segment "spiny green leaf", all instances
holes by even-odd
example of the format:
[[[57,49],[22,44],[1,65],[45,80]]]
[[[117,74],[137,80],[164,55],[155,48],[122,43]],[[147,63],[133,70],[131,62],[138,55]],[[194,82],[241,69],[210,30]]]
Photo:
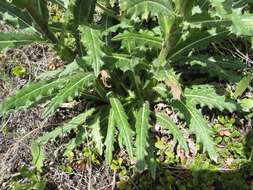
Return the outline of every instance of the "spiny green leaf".
[[[115,36],[112,40],[118,41],[125,40],[130,40],[136,42],[137,44],[148,45],[155,48],[161,48],[162,46],[162,39],[158,37],[154,37],[154,36],[147,33],[140,33],[128,32],[124,32],[126,33],[121,33]]]
[[[34,13],[39,17],[43,18],[43,22],[47,23],[48,21],[49,16],[49,12],[47,6],[47,1],[45,0],[13,0],[12,3],[19,8],[28,10],[28,12],[34,16],[33,12]]]
[[[170,90],[170,92],[174,99],[181,99],[182,90],[181,85],[179,81],[180,76],[171,68],[171,69],[164,67],[160,67],[162,66],[158,67],[157,67],[154,72],[154,78],[158,80],[159,81],[163,81],[165,84]],[[156,63],[154,64],[160,64],[158,63],[154,62]],[[160,62],[159,59],[158,62]]]
[[[68,75],[71,75],[75,72],[80,69],[80,67],[75,59],[73,62],[65,66],[64,70],[59,74],[59,78],[60,77]]]
[[[234,97],[237,98],[242,95],[245,91],[250,85],[250,84],[252,77],[252,73],[249,73],[249,74],[242,78],[240,82],[238,84],[236,88],[236,90],[234,94]]]
[[[51,32],[48,26],[49,12],[48,8],[47,7],[47,1],[45,0],[13,0],[12,3],[16,6],[21,9],[23,9],[28,12],[31,17],[33,18],[34,22],[38,27],[40,30],[40,32],[44,34],[47,38],[49,40],[53,43],[55,44],[58,43],[58,40],[54,34],[54,33]]]
[[[60,69],[46,71],[41,74],[37,76],[36,75],[36,80],[48,80],[56,78],[63,70],[62,68],[58,68]]]
[[[233,24],[230,29],[230,31],[238,36],[243,36],[241,35],[249,36],[253,36],[253,23],[252,25],[253,14],[249,14],[249,13],[242,14],[242,11],[239,9],[235,10],[232,10],[232,14],[227,17],[230,18],[232,20]]]
[[[96,77],[97,75],[98,77],[100,70],[100,69],[104,64],[103,60],[102,59],[105,55],[104,51],[103,50],[104,43],[102,40],[102,35],[100,31],[87,26],[80,26],[79,29],[81,33],[81,41],[84,46],[87,50],[87,55],[85,58],[88,63],[93,65],[93,69]]]
[[[50,104],[48,105],[43,113],[43,117],[47,117],[54,113],[57,108],[63,103],[66,101],[69,101],[73,99],[73,97],[77,96],[80,94],[84,87],[88,85],[94,78],[93,74],[89,73],[78,73],[80,74],[75,74],[69,82],[64,88],[60,90],[56,96],[52,99]]]
[[[169,37],[167,36],[171,34],[171,31],[173,27],[173,25],[175,21],[175,17],[167,16],[160,16],[159,15],[158,20],[162,34],[165,40],[167,39],[165,38]]]
[[[211,74],[209,75],[212,76],[216,76],[220,78],[220,79],[224,79],[233,82],[238,82],[241,78],[234,70],[241,69],[245,66],[238,60],[237,63],[235,59],[231,60],[228,60],[218,59],[214,57],[196,56],[192,56],[186,59],[189,60],[191,66],[199,65],[201,68],[197,68],[198,72],[202,68],[203,72]]]
[[[167,98],[168,96],[168,89],[164,83],[158,83],[157,85],[153,87],[153,89],[157,94],[158,92],[159,96],[164,97],[162,98]]]
[[[75,138],[72,138],[65,146],[66,151],[65,149],[64,153],[65,157],[69,152],[71,152],[80,145],[84,143],[86,138],[87,138],[88,134],[87,134],[85,129],[83,128],[85,127],[81,127],[78,131]]]
[[[187,152],[189,152],[189,151],[186,140],[178,127],[173,123],[169,117],[163,114],[159,113],[156,114],[157,122],[158,123],[163,127],[169,130],[168,132],[172,134],[174,138],[178,141],[181,147]]]
[[[147,163],[149,171],[153,179],[157,178],[156,177],[157,164],[156,160],[155,151],[153,145],[154,144],[151,139],[148,139],[149,145],[148,150]]]
[[[108,120],[107,137],[106,135],[105,146],[106,146],[105,155],[106,162],[109,166],[110,165],[113,157],[112,153],[113,153],[114,148],[113,144],[114,146],[114,140],[115,124],[115,118],[114,120],[115,115],[113,109],[110,109],[110,111]]]
[[[13,17],[18,19],[18,25],[15,27],[21,28],[21,29],[29,27],[33,29],[36,33],[37,31],[34,27],[32,23],[32,19],[28,13],[21,10],[12,5],[13,4],[8,3],[4,0],[3,0],[1,1],[0,2],[0,12],[5,13],[7,13],[13,16]]]
[[[174,15],[172,4],[170,0],[134,0],[128,1],[124,0],[120,0],[120,5],[123,11],[124,11],[132,17],[133,19],[138,16],[141,15],[143,19],[147,19],[149,15],[155,16],[162,15]]]
[[[96,116],[94,123],[88,127],[91,129],[91,135],[92,139],[95,143],[95,146],[99,154],[102,155],[103,151],[103,146],[102,139],[103,139],[102,135],[100,131],[100,120],[98,116]]]
[[[173,104],[176,107],[184,114],[188,124],[189,124],[191,132],[195,134],[197,139],[197,142],[201,143],[203,146],[204,151],[207,151],[209,155],[212,160],[217,161],[217,157],[218,157],[216,150],[215,145],[211,138],[211,135],[212,133],[208,125],[206,120],[202,116],[200,111],[196,109],[196,107],[188,103],[186,104],[185,102],[181,101],[174,101]]]
[[[83,24],[85,24],[93,20],[93,16],[96,3],[96,0],[69,0],[67,3],[68,6],[66,14],[66,20],[67,24],[74,25],[72,26],[76,29],[79,26]]]
[[[251,14],[246,11],[244,12],[242,8],[233,8],[233,6],[232,1],[211,0],[210,0],[211,5],[215,8],[215,11],[213,12],[213,16],[217,16],[220,17],[221,20],[230,20],[232,23],[229,28],[231,32],[239,36],[244,35],[249,36],[253,36],[253,28],[252,21],[253,15]]]
[[[190,36],[185,39],[181,39],[180,43],[177,44],[175,48],[172,49],[168,56],[169,59],[173,59],[177,58],[183,54],[190,51],[194,48],[207,47],[205,46],[213,42],[218,42],[225,37],[229,36],[228,35],[228,31],[226,30],[222,30],[224,31],[218,31],[213,33],[211,32],[195,32],[191,34],[190,35]]]
[[[130,71],[134,71],[136,66],[139,64],[143,64],[144,68],[143,66],[143,70],[146,65],[145,64],[140,58],[128,55],[129,54],[124,54],[112,53],[111,55],[107,55],[106,58],[108,68],[113,69],[119,69],[123,71],[123,72]]]
[[[117,127],[120,133],[119,135],[122,142],[125,146],[131,160],[132,158],[132,161],[134,157],[133,146],[133,135],[134,133],[130,126],[128,122],[128,118],[120,101],[116,98],[110,98],[110,102],[115,115],[115,120],[117,124]]]
[[[241,108],[242,106],[243,111],[248,112],[252,109],[253,109],[253,98],[249,99],[250,98],[247,99],[246,97],[244,100],[243,98],[240,102]]]
[[[115,33],[120,29],[126,29],[133,28],[133,25],[131,25],[130,20],[126,19],[125,19],[123,20],[122,21],[122,22],[116,25],[114,25],[108,28],[101,33],[105,36],[106,36],[110,34],[111,33]]]
[[[68,82],[69,78],[70,77],[64,77],[66,78],[62,78],[54,80],[50,80],[48,81],[46,80],[35,83],[31,83],[22,89],[18,91],[15,95],[8,98],[3,101],[0,105],[0,112],[4,113],[10,111],[11,109],[15,109],[18,110],[22,108],[26,108],[38,102],[44,98],[50,96],[54,91],[62,88],[63,84]]]
[[[200,62],[202,63],[198,63],[201,65],[206,63],[207,65],[209,64],[218,65],[222,70],[229,71],[234,71],[241,70],[246,68],[246,66],[243,62],[243,60],[235,58],[231,58],[230,56],[224,56],[226,55],[220,56],[216,56],[202,55],[203,54],[195,56],[194,55],[187,58],[188,61],[195,61],[195,60]],[[195,63],[191,63],[191,65],[195,65]],[[197,62],[196,64],[198,64]]]
[[[186,20],[190,23],[185,23],[191,28],[206,28],[217,27],[224,26],[225,27],[231,23],[229,20],[223,20],[215,18],[212,18],[210,14],[205,11],[201,10],[203,12],[201,13],[197,13]],[[196,8],[196,11],[199,11],[200,6],[198,6],[193,8]]]
[[[14,48],[18,46],[23,45],[29,44],[37,42],[45,42],[45,40],[41,38],[41,37],[36,34],[29,33],[25,33],[9,32],[0,32],[0,50],[7,48]]]
[[[67,123],[62,126],[58,127],[56,127],[53,131],[46,133],[42,136],[37,139],[36,138],[36,142],[42,144],[46,144],[48,141],[56,139],[58,137],[63,135],[67,133],[73,129],[77,128],[78,126],[84,124],[87,118],[88,117],[92,115],[94,111],[94,109],[92,109],[85,111],[86,112],[80,114],[72,119]]]
[[[213,87],[215,86],[207,85],[195,85],[190,88],[186,88],[185,91],[184,96],[186,97],[186,101],[194,105],[199,104],[202,106],[203,106],[207,105],[209,108],[213,108],[213,107],[217,108],[222,111],[225,109],[229,110],[231,112],[236,110],[237,108],[236,103],[230,99],[225,97],[218,94],[217,93],[215,88]]]
[[[149,105],[147,102],[143,104],[136,115],[136,127],[135,125],[136,131],[136,154],[137,164],[137,168],[141,171],[145,169],[145,156],[147,155],[148,139],[148,131],[150,126],[149,123],[149,116],[150,114]]]
[[[36,142],[33,142],[31,146],[32,161],[38,171],[41,172],[42,166],[43,168],[43,163],[45,159],[45,156],[44,151],[41,146],[41,145]]]

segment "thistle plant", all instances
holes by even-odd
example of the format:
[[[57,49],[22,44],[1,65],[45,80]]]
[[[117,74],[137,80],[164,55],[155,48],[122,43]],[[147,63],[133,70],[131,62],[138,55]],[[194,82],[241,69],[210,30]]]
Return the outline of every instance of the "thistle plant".
[[[171,134],[185,152],[189,151],[187,141],[178,126],[165,113],[154,111],[154,106],[158,103],[163,102],[180,115],[188,124],[189,132],[195,135],[197,140],[212,160],[217,161],[218,157],[207,120],[203,116],[200,109],[204,106],[232,112],[237,109],[237,104],[227,96],[221,88],[213,83],[216,78],[236,84],[241,78],[241,73],[245,66],[241,59],[232,59],[228,56],[221,56],[215,51],[211,54],[206,52],[217,43],[241,36],[245,36],[245,40],[249,40],[252,36],[253,28],[250,20],[253,15],[247,10],[251,3],[233,0],[124,0],[15,0],[10,1],[0,0],[0,7],[1,14],[5,21],[16,26],[18,32],[0,33],[0,49],[38,42],[47,44],[56,50],[61,58],[66,61],[65,67],[52,73],[45,73],[47,79],[32,81],[14,95],[4,100],[0,105],[0,114],[6,114],[13,110],[21,110],[47,101],[42,115],[46,119],[53,115],[62,104],[73,100],[78,97],[86,100],[90,106],[82,113],[61,126],[57,127],[50,132],[45,133],[34,142],[42,148],[45,143],[67,133],[74,128],[77,134],[66,146],[66,151],[70,151],[83,143],[88,136],[92,139],[99,154],[103,155],[109,165],[113,158],[114,148],[117,142],[120,148],[126,150],[131,161],[136,164],[138,169],[142,171],[147,167],[155,176],[155,161],[152,149],[151,127],[155,123],[159,124]],[[56,21],[50,17],[49,1],[59,7],[62,18]],[[196,78],[204,73],[207,79],[198,83],[198,80],[188,80],[185,76],[193,74]]]

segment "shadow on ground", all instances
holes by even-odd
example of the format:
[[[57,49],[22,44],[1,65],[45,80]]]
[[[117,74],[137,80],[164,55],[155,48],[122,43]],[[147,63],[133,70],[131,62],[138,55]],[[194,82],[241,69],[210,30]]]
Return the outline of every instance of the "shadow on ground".
[[[159,166],[157,173],[156,181],[152,179],[148,173],[143,174],[135,176],[129,180],[126,184],[121,184],[122,189],[147,190],[207,190],[253,190],[253,154],[252,150],[253,146],[253,130],[246,135],[246,142],[244,148],[244,150],[247,156],[247,160],[239,166],[241,167],[236,170],[230,170],[226,169],[222,170],[190,170],[176,167],[164,166]]]

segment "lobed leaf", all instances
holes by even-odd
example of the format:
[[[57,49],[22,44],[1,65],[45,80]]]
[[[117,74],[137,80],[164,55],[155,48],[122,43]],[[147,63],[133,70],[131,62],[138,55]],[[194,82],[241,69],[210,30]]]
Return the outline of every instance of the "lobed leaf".
[[[245,98],[241,100],[240,103],[241,107],[243,111],[248,112],[252,109],[253,109],[253,98]]]
[[[106,134],[105,145],[106,146],[105,155],[106,162],[109,166],[110,165],[113,157],[112,153],[113,153],[114,148],[113,144],[114,146],[114,140],[115,140],[114,136],[115,128],[115,118],[114,120],[115,115],[113,110],[111,107],[110,111],[108,121],[107,136]]]
[[[126,149],[128,153],[131,160],[133,160],[134,156],[133,145],[133,135],[134,133],[130,127],[129,123],[128,122],[128,118],[121,103],[120,102],[117,98],[110,98],[110,102],[115,115],[115,117],[114,117],[117,124],[117,127],[119,131],[119,135],[122,143],[126,146]]]
[[[145,45],[149,45],[151,47],[157,48],[161,48],[162,46],[162,39],[158,37],[154,37],[154,36],[147,33],[142,33],[128,32],[124,32],[126,33],[121,33],[115,36],[112,40],[117,41],[126,40],[130,40],[136,42],[138,44]]]
[[[214,11],[213,16],[217,16],[222,20],[228,20],[232,22],[232,23],[229,28],[230,31],[238,36],[244,35],[247,36],[252,36],[253,28],[252,22],[253,14],[246,12],[248,11],[242,11],[244,10],[240,7],[241,8],[234,8],[232,3],[228,1],[212,0],[210,0],[211,5],[215,8],[215,13]],[[247,3],[246,0],[245,3]]]
[[[238,60],[236,63],[235,60],[228,60],[218,59],[214,57],[196,56],[192,56],[186,59],[190,61],[190,65],[192,66],[196,66],[195,65],[201,66],[201,68],[198,68],[198,72],[202,67],[205,73],[206,72],[210,74],[210,76],[216,76],[220,78],[220,79],[224,79],[233,82],[237,82],[239,81],[241,77],[235,72],[235,70],[240,69],[242,69],[244,65]]]
[[[169,117],[163,114],[159,113],[157,113],[156,116],[157,119],[157,123],[161,125],[163,127],[167,129],[168,129],[169,133],[171,133],[173,136],[178,142],[183,149],[187,152],[189,152],[188,146],[186,140],[180,130],[173,122]]]
[[[149,122],[149,116],[150,114],[149,105],[147,102],[143,104],[136,115],[136,126],[135,124],[136,132],[136,154],[137,164],[137,168],[141,171],[145,169],[145,158],[147,154],[148,142],[148,133],[150,125]]]
[[[72,26],[74,29],[78,28],[78,26],[85,24],[93,20],[93,16],[96,3],[96,0],[68,0],[67,2],[63,2],[60,4],[64,4],[65,7],[67,7],[65,15],[66,15],[66,22],[67,24]]]
[[[174,101],[173,104],[176,107],[184,114],[188,124],[189,124],[191,132],[195,134],[197,139],[197,142],[201,143],[203,146],[204,151],[207,151],[209,155],[212,160],[217,161],[217,157],[218,157],[215,146],[214,142],[213,142],[211,137],[212,133],[211,130],[210,130],[206,120],[204,119],[199,110],[197,110],[195,106],[190,104],[191,103],[186,103],[182,101]]]
[[[119,1],[121,9],[131,16],[133,19],[138,16],[141,15],[143,19],[147,19],[149,15],[153,16],[164,15],[168,15],[166,16],[173,15],[174,15],[173,8],[172,4],[170,0],[133,0],[129,1],[123,0],[121,0]]]
[[[217,94],[216,89],[215,90],[214,86],[208,85],[195,85],[190,88],[186,88],[185,91],[184,96],[186,97],[186,101],[193,105],[200,104],[201,106],[205,106],[206,105],[210,108],[217,108],[221,111],[223,111],[225,109],[229,110],[231,112],[235,111],[237,108],[236,103],[230,99],[229,99],[224,96]]]
[[[80,72],[82,73],[76,74],[71,78],[71,79],[68,84],[65,85],[63,89],[60,90],[57,94],[51,101],[44,111],[43,114],[44,117],[48,117],[48,116],[52,115],[59,106],[66,101],[71,101],[73,98],[74,97],[79,95],[85,86],[87,86],[94,78],[93,74],[89,73],[84,73]]]
[[[83,128],[85,127],[81,127],[81,129],[79,129],[76,135],[77,136],[73,138],[65,145],[65,149],[64,154],[65,156],[69,154],[68,153],[73,151],[76,148],[82,144],[83,144],[86,139],[88,135],[86,132],[87,131]]]
[[[71,119],[72,120],[62,126],[58,127],[56,127],[53,131],[46,133],[42,136],[37,139],[36,140],[37,143],[41,144],[45,144],[49,141],[51,140],[55,140],[56,138],[65,134],[81,125],[85,123],[86,119],[93,114],[94,110],[95,109],[90,109],[83,113],[82,113],[75,117]]]
[[[104,51],[103,50],[104,43],[102,40],[102,35],[100,31],[87,26],[80,26],[79,29],[81,33],[81,41],[84,47],[86,47],[87,51],[87,55],[85,58],[88,63],[93,65],[93,69],[96,77],[97,75],[98,77],[100,70],[100,69],[104,64],[103,60],[102,59],[105,55]]]
[[[155,154],[155,149],[154,151],[153,143],[151,139],[148,139],[149,145],[148,150],[147,148],[148,153],[147,158],[147,162],[148,168],[152,178],[155,179],[156,177],[157,165]]]
[[[70,77],[64,77],[66,78],[62,78],[54,80],[46,80],[35,83],[31,83],[29,84],[25,87],[18,91],[17,91],[15,95],[5,99],[1,104],[0,102],[0,112],[4,113],[9,111],[13,109],[18,110],[22,108],[26,108],[37,103],[45,98],[52,95],[53,92],[62,88],[64,84],[68,82],[69,78]]]
[[[173,70],[175,69],[171,69],[164,67],[157,67],[154,73],[154,78],[158,80],[159,81],[163,81],[165,84],[170,90],[170,92],[174,99],[181,99],[182,91],[181,83],[179,82],[179,78],[180,76]]]
[[[3,0],[1,1],[0,2],[0,12],[5,13],[7,13],[14,17],[18,19],[18,25],[16,27],[23,29],[28,27],[32,28],[36,33],[37,31],[34,27],[32,21],[32,19],[28,13],[21,10],[17,8],[11,4],[6,1],[7,0]]]
[[[88,127],[91,129],[91,135],[92,139],[95,143],[95,146],[99,154],[102,155],[103,151],[103,145],[102,141],[103,137],[100,131],[100,120],[98,116],[96,116],[94,123]]]
[[[213,42],[218,42],[225,37],[227,37],[228,33],[227,29],[222,31],[214,32],[215,33],[209,32],[194,32],[184,40],[182,36],[182,38],[179,42],[170,52],[168,56],[169,59],[174,59],[178,58],[184,54],[186,53],[186,55],[190,51],[195,48],[206,47],[206,45],[207,45]]]
[[[31,145],[32,162],[36,167],[37,171],[40,171],[40,173],[43,166],[43,163],[45,159],[45,156],[44,151],[41,146],[41,145],[35,142],[34,141]]]
[[[29,44],[37,42],[45,42],[45,40],[36,34],[29,33],[8,32],[0,32],[0,50],[2,50],[6,48],[14,48],[18,46],[23,45]]]
[[[246,76],[241,79],[236,88],[236,90],[234,94],[234,97],[237,98],[242,95],[245,91],[250,85],[252,77],[252,73],[248,73]]]

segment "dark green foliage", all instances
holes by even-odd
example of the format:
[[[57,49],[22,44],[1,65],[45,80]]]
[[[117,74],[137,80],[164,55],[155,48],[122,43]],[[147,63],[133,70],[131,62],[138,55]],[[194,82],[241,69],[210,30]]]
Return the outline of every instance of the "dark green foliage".
[[[209,0],[204,5],[202,1],[160,0],[119,0],[119,11],[109,1],[102,0],[98,2],[89,0],[70,0],[68,4],[60,0],[54,2],[61,6],[64,19],[63,23],[58,23],[58,31],[51,28],[52,21],[48,14],[50,10],[46,6],[44,1],[38,1],[17,0],[10,4],[5,1],[0,3],[4,5],[4,9],[0,7],[1,12],[8,12],[28,27],[32,25],[39,37],[24,33],[17,34],[14,42],[6,42],[13,33],[7,33],[0,37],[0,47],[12,47],[43,39],[52,44],[62,58],[70,63],[63,71],[51,76],[49,80],[42,80],[28,85],[0,104],[0,113],[3,114],[15,109],[25,108],[43,102],[50,101],[43,112],[46,119],[53,114],[61,104],[70,101],[79,96],[87,99],[94,109],[92,113],[88,112],[89,120],[85,121],[86,115],[82,114],[73,119],[79,121],[72,125],[67,124],[63,126],[65,134],[72,128],[76,128],[79,139],[76,144],[71,141],[68,147],[73,148],[79,145],[85,134],[79,127],[87,127],[90,136],[96,145],[97,150],[101,155],[106,147],[105,156],[109,165],[113,157],[114,141],[118,142],[120,148],[125,148],[132,162],[136,162],[139,170],[145,169],[147,163],[154,178],[155,175],[155,161],[152,155],[152,139],[150,139],[150,121],[155,121],[168,130],[184,149],[188,151],[187,143],[177,125],[161,113],[155,113],[153,106],[160,102],[164,102],[175,110],[179,110],[187,122],[191,132],[195,135],[197,140],[213,161],[217,161],[218,156],[209,125],[202,114],[199,105],[222,110],[226,109],[231,112],[237,110],[237,104],[218,92],[215,84],[194,84],[190,81],[184,82],[181,77],[186,71],[177,66],[187,67],[188,74],[195,70],[194,66],[199,66],[212,76],[235,82],[234,77],[239,78],[241,70],[238,65],[242,65],[239,60],[237,65],[224,58],[218,59],[219,55],[216,51],[208,59],[201,50],[216,43],[234,38],[234,34],[250,36],[252,32],[249,21],[251,13],[233,7],[228,0],[223,3],[218,0]],[[60,126],[37,140],[37,142],[43,144],[62,135]],[[103,9],[97,12],[95,8]],[[106,137],[102,131],[107,131]],[[21,36],[24,41],[19,41]],[[206,24],[207,21],[213,24]]]

